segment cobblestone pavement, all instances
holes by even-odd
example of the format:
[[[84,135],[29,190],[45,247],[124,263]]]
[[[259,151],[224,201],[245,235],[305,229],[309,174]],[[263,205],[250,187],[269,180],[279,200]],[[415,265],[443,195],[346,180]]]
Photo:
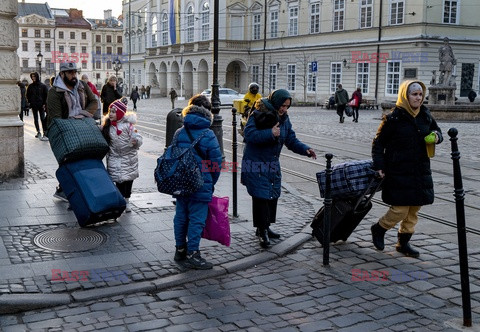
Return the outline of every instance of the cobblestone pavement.
[[[347,242],[331,246],[330,267],[322,267],[322,247],[311,238],[308,224],[321,203],[318,192],[303,190],[303,184],[286,181],[279,204],[278,221],[274,228],[284,235],[270,250],[260,250],[251,225],[250,198],[243,187],[239,186],[239,217],[231,219],[232,245],[228,248],[203,239],[201,244],[203,255],[215,264],[214,270],[197,272],[186,270],[173,261],[173,222],[174,208],[171,198],[157,193],[152,177],[156,159],[163,149],[162,133],[145,135],[145,142],[140,151],[140,178],[134,181],[133,212],[120,217],[117,222],[109,222],[90,228],[104,235],[107,240],[101,246],[87,251],[75,252],[62,252],[43,249],[34,243],[34,237],[44,231],[78,228],[75,217],[66,204],[51,197],[57,182],[54,175],[57,166],[47,142],[36,140],[31,118],[27,118],[25,129],[26,178],[0,183],[0,313],[0,331],[91,331],[95,330],[128,331],[156,330],[175,331],[205,330],[210,331],[246,330],[251,331],[312,331],[329,330],[352,331],[437,331],[460,329],[462,315],[457,246],[453,242],[419,227],[414,240],[421,253],[419,260],[404,258],[394,251],[396,232],[387,232],[385,253],[372,249],[369,226],[384,212],[384,208],[375,206]],[[361,113],[359,125],[334,125],[337,116],[322,110],[314,124],[308,118],[314,110],[310,108],[296,108],[292,116],[296,131],[328,139],[342,134],[348,140],[368,144],[379,120],[377,112]],[[478,320],[479,306],[479,249],[469,249],[470,277],[474,325]],[[447,123],[445,127],[455,125],[467,139],[463,148],[465,160],[473,166],[479,155],[478,144],[471,141],[476,136],[473,123]],[[168,111],[157,107],[164,101],[152,99],[139,102],[139,115],[143,112],[155,124],[167,115]],[[216,188],[218,196],[231,196],[232,173],[223,173]],[[452,210],[451,206],[439,206],[442,211]],[[224,125],[232,118],[225,112]],[[448,149],[437,151],[448,157]]]

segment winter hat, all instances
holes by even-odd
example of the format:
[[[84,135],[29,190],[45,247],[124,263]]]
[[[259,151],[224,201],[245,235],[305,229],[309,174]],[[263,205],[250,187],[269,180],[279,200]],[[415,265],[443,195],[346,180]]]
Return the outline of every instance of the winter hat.
[[[287,90],[283,89],[279,89],[274,91],[273,91],[268,98],[268,99],[273,107],[278,111],[285,101],[288,99],[292,100],[292,98],[290,94]]]
[[[121,120],[124,116],[127,110],[127,105],[128,101],[125,97],[120,99],[116,100],[110,104],[108,109],[109,113],[113,108],[116,112],[117,120],[110,123],[116,128],[116,130],[117,135],[119,135],[123,132],[117,128],[117,122]]]

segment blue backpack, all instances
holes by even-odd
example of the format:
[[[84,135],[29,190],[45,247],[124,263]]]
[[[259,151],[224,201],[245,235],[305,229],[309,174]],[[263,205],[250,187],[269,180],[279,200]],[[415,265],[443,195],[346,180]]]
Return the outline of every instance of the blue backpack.
[[[157,166],[154,172],[154,176],[157,186],[159,192],[171,195],[180,196],[188,196],[199,190],[203,186],[204,182],[202,173],[197,163],[193,150],[202,137],[205,135],[208,129],[204,130],[187,148],[181,148],[177,146],[178,137],[180,130],[188,130],[183,128],[176,132],[171,144],[167,149],[164,154],[157,159]]]

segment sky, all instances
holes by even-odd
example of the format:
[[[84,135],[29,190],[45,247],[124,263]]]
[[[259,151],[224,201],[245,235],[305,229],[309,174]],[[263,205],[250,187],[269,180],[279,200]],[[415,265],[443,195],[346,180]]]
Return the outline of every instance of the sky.
[[[62,8],[67,9],[72,8],[76,8],[83,11],[83,16],[86,18],[96,18],[100,19],[104,18],[104,10],[112,9],[112,16],[117,17],[122,13],[122,0],[57,0],[25,0],[26,3],[43,3],[47,2],[50,8]]]

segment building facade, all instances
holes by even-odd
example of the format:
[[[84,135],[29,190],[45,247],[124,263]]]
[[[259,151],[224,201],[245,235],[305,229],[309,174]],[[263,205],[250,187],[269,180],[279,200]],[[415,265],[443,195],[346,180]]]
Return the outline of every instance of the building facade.
[[[479,91],[479,70],[480,28],[476,13],[480,3],[475,0],[431,0],[422,2],[407,0],[269,0],[262,1],[245,0],[219,1],[219,84],[242,92],[246,91],[249,82],[255,81],[259,83],[264,94],[278,88],[288,89],[297,101],[323,100],[332,94],[339,82],[350,93],[359,85],[365,97],[378,102],[395,99],[401,81],[408,78],[420,79],[428,84],[432,79],[432,71],[439,68],[439,49],[447,36],[457,59],[454,71],[458,97],[463,99],[471,89]],[[128,23],[124,25],[125,38],[131,46],[131,60],[129,64],[131,76],[130,80],[137,84],[154,85],[154,91],[165,96],[172,86],[186,97],[210,87],[212,83],[214,4],[213,0],[123,0],[123,14]]]

